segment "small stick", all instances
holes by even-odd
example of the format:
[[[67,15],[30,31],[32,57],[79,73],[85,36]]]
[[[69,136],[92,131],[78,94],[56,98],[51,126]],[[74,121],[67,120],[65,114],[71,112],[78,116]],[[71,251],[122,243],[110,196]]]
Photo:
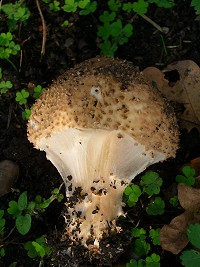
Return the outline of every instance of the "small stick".
[[[151,24],[157,29],[161,32],[165,34],[168,32],[168,29],[164,27],[161,27],[156,23],[148,17],[145,15],[141,15],[141,17]]]
[[[37,7],[41,18],[43,30],[43,37],[42,42],[41,55],[42,57],[45,53],[46,37],[46,33],[47,29],[43,14],[40,7],[39,0],[35,0],[36,2]]]

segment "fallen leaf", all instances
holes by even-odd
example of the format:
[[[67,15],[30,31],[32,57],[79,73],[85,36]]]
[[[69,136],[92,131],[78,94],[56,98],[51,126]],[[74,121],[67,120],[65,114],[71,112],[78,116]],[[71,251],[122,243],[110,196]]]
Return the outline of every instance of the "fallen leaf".
[[[200,223],[200,189],[198,188],[190,187],[183,184],[178,184],[178,198],[181,206],[185,209],[184,213],[176,217],[171,221],[169,225],[164,225],[160,232],[160,237],[161,247],[165,250],[169,251],[174,254],[180,253],[185,247],[188,243],[187,233],[187,229],[190,224]]]
[[[184,184],[178,184],[178,198],[181,206],[186,210],[193,210],[197,207],[199,206],[200,208],[200,189],[198,188],[191,187]]]
[[[158,89],[169,101],[173,101],[184,105],[185,109],[182,114],[178,115],[180,122],[180,127],[190,130],[195,127],[200,131],[200,73],[200,69],[198,65],[194,62],[190,60],[181,60],[183,61],[178,61],[171,64],[167,66],[163,72],[158,69],[154,67],[150,67],[146,68],[143,72],[147,79],[155,83]],[[172,86],[165,78],[165,72],[170,71],[174,71],[174,70],[178,71],[179,76],[179,80],[177,80]]]
[[[161,230],[160,233],[160,242],[161,246],[164,250],[169,251],[174,254],[177,254],[183,250],[188,243],[189,242],[187,238],[186,230],[189,222],[190,214],[186,212],[174,218],[169,225],[164,225]]]

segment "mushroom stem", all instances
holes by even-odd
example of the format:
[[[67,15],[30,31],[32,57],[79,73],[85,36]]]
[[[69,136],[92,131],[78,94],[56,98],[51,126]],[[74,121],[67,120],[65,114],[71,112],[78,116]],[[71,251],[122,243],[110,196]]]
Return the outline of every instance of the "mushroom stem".
[[[146,151],[144,146],[140,144],[122,131],[116,130],[111,131],[107,130],[85,129],[66,128],[61,132],[52,133],[51,137],[41,139],[39,145],[41,149],[46,151],[47,157],[56,167],[60,173],[66,185],[67,209],[70,216],[66,216],[67,231],[73,240],[77,240],[85,245],[89,242],[96,245],[102,237],[108,235],[110,230],[116,231],[116,219],[123,214],[122,207],[122,197],[125,186],[138,174],[144,170],[147,166],[164,159],[164,155],[160,152]]]

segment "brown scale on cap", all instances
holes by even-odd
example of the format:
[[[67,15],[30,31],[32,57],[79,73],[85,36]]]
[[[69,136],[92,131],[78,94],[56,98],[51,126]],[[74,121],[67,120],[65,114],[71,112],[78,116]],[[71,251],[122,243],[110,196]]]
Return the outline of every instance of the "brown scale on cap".
[[[87,247],[87,240],[93,240],[93,247],[98,248],[100,240],[109,233],[107,225],[116,230],[115,222],[119,215],[123,214],[121,203],[124,188],[134,177],[150,165],[174,156],[178,146],[178,129],[173,111],[169,104],[149,82],[144,78],[143,74],[129,62],[122,60],[103,57],[98,57],[86,61],[69,70],[50,86],[34,104],[28,124],[28,138],[36,148],[46,151],[47,156],[58,169],[66,185],[66,194],[69,201],[67,205],[71,224],[67,224],[67,234],[76,233],[76,238]],[[93,235],[89,234],[92,225]],[[78,194],[76,188],[82,188]],[[75,232],[78,224],[79,231]],[[68,180],[69,174],[72,179]]]

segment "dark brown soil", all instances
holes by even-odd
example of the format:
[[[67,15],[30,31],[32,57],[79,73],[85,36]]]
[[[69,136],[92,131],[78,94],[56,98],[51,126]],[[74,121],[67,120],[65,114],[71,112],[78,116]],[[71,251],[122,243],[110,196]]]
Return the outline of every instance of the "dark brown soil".
[[[54,167],[46,158],[45,153],[35,150],[28,141],[26,135],[26,121],[22,120],[21,115],[22,110],[15,100],[15,92],[27,87],[29,83],[40,84],[45,87],[65,71],[76,64],[99,54],[98,44],[99,40],[96,36],[97,26],[97,14],[79,17],[75,14],[69,18],[74,25],[70,28],[64,28],[60,27],[64,19],[62,15],[52,13],[41,3],[42,9],[48,29],[45,56],[41,58],[40,54],[42,41],[41,22],[35,3],[29,2],[32,14],[31,18],[26,26],[22,26],[17,38],[22,48],[21,66],[18,59],[14,58],[14,63],[20,71],[16,72],[9,63],[3,64],[4,74],[14,82],[14,90],[4,95],[0,95],[0,160],[8,159],[17,163],[21,169],[18,181],[14,186],[16,190],[0,198],[0,209],[7,208],[9,201],[18,197],[20,192],[27,191],[30,200],[39,194],[45,198],[49,197],[52,189],[59,187],[62,182],[60,175]],[[131,17],[123,18],[128,21],[132,20],[134,27],[134,33],[129,42],[118,49],[116,56],[120,58],[130,60],[141,69],[150,66],[156,66],[163,69],[167,64],[180,59],[191,59],[200,65],[200,23],[190,5],[190,1],[177,0],[177,6],[171,10],[161,9],[153,5],[147,15],[161,26],[170,28],[167,35],[162,34],[141,17]],[[71,267],[80,266],[98,266],[107,262],[107,266],[112,266],[111,261],[107,257],[106,250],[102,259],[96,258],[90,265],[89,261],[90,257],[83,247],[73,246],[71,253],[66,248],[69,241],[62,242],[58,239],[62,231],[63,218],[61,217],[64,202],[58,203],[53,203],[42,216],[40,220],[34,220],[30,233],[24,237],[14,231],[8,240],[7,247],[7,256],[0,262],[0,266],[8,266],[13,262],[17,262],[18,266],[39,266],[39,260],[30,260],[24,251],[22,243],[46,234],[50,244],[54,245],[53,255],[51,259],[45,260],[44,266],[67,266]],[[186,129],[182,129],[180,148],[176,159],[155,166],[154,168],[159,171],[164,180],[164,191],[172,185],[174,178],[182,164],[200,156],[200,134],[195,128],[188,133]],[[127,232],[131,225],[129,221],[123,223],[125,234],[120,239],[112,240],[114,257],[119,258],[117,262],[127,262],[133,256]],[[153,226],[161,228],[164,223],[169,223],[172,218],[177,215],[177,211],[168,206],[169,211],[163,216],[151,219],[143,214],[141,218],[143,227]],[[161,255],[161,267],[180,267],[179,255],[175,256],[170,253],[161,250],[155,251]],[[7,236],[13,225],[13,221],[8,218],[8,224],[5,230]],[[120,257],[116,251],[120,248],[125,247],[125,253]],[[0,32],[6,31],[6,25],[1,25]],[[166,45],[167,53],[163,50]],[[103,11],[98,9],[98,13]]]

